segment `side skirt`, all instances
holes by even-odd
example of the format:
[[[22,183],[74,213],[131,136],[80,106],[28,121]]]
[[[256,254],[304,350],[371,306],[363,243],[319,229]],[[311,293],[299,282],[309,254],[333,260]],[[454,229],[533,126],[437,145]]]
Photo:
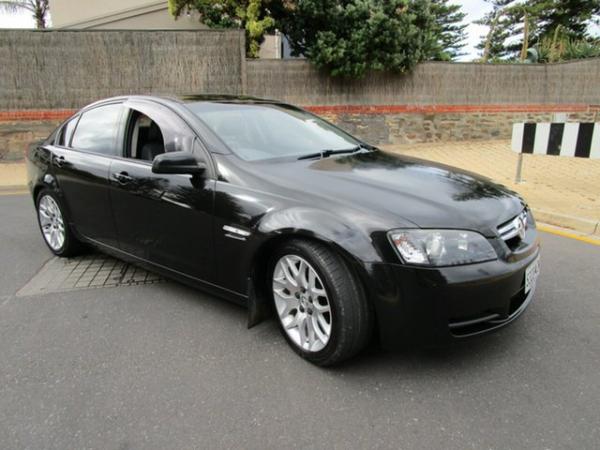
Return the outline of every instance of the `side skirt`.
[[[96,241],[92,239],[78,235],[82,240],[94,247],[100,251],[127,262],[138,265],[149,271],[160,274],[164,276],[205,292],[243,306],[248,306],[248,297],[244,295],[205,281],[171,269],[165,266],[151,262],[128,253],[121,250]]]

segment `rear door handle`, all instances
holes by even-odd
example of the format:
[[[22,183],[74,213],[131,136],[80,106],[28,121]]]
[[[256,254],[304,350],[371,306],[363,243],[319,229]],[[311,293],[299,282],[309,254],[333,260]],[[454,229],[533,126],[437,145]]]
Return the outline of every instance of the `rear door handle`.
[[[129,183],[133,181],[133,178],[128,175],[128,173],[123,171],[123,172],[112,174],[113,178],[119,182],[121,184],[125,184]]]

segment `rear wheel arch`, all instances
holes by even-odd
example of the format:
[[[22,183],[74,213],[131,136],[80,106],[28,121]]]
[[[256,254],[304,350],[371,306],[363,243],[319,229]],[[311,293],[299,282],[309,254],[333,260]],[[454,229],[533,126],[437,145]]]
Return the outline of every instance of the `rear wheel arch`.
[[[35,198],[34,200],[39,227],[43,237],[48,247],[56,256],[65,257],[73,256],[81,253],[84,248],[83,244],[74,233],[70,225],[65,211],[64,204],[58,192],[50,186],[44,185],[34,187]],[[51,214],[50,217],[58,218],[60,223],[56,223],[56,219],[50,219],[55,221],[55,228],[62,229],[63,242],[60,247],[54,247],[45,235],[42,225],[41,212],[42,205],[41,200],[45,198],[54,204],[54,208],[55,214]],[[44,219],[47,223],[49,219]],[[48,217],[47,212],[45,217]]]
[[[40,177],[32,192],[34,201],[37,201],[39,194],[42,190],[47,189],[53,192],[58,195],[61,195],[60,191],[59,191],[56,177],[50,173],[45,173],[44,177]]]
[[[43,189],[47,187],[46,185],[42,184],[37,184],[33,189],[32,193],[34,201],[36,204],[40,193]],[[37,203],[36,206],[37,208]]]
[[[61,202],[61,206],[63,209],[67,219],[70,223],[71,211],[70,207],[58,184],[58,181],[55,176],[50,173],[46,173],[38,182],[32,191],[33,200],[36,208],[37,208],[37,204],[40,193],[44,190],[47,190],[58,196]]]

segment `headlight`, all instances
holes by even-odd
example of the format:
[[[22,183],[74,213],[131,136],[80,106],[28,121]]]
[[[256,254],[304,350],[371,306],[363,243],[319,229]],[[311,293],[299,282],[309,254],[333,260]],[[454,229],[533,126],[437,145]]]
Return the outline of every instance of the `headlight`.
[[[427,266],[447,266],[473,263],[497,259],[497,254],[489,242],[480,234],[475,232],[462,230],[431,230],[411,229],[409,230],[396,230],[388,233],[390,239],[404,263]]]

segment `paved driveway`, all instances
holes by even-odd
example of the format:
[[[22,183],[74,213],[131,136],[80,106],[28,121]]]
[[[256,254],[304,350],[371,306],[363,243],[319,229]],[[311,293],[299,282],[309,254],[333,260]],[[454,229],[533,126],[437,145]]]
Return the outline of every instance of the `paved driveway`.
[[[472,343],[441,350],[386,353],[374,348],[338,369],[320,369],[301,361],[287,346],[271,321],[247,331],[245,310],[172,282],[94,288],[42,294],[22,289],[50,257],[37,230],[28,196],[1,196],[0,201],[0,435],[0,448],[91,448],[114,449],[141,448],[406,448],[597,449],[600,435],[600,247],[544,234],[543,268],[536,299],[526,314],[512,327]]]

